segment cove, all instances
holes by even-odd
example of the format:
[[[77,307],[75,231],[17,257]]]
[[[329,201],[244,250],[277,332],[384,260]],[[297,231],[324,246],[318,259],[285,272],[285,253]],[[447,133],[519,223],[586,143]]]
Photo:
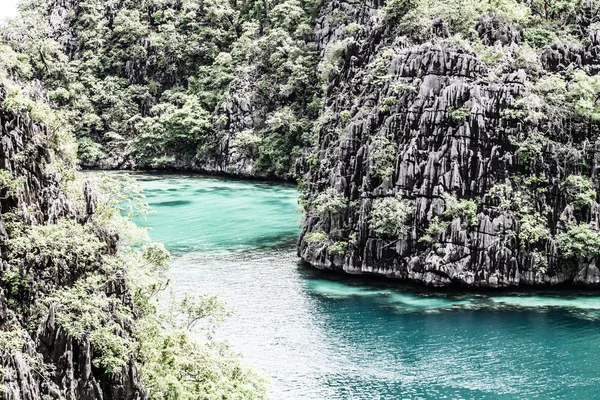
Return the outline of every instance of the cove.
[[[600,363],[596,362],[600,349],[600,297],[589,293],[550,294],[508,293],[486,295],[469,293],[438,293],[391,283],[372,282],[324,273],[299,264],[294,245],[301,215],[296,212],[297,190],[292,186],[211,178],[191,175],[147,174],[134,174],[141,183],[154,213],[140,223],[151,228],[151,239],[163,242],[175,256],[171,276],[174,292],[218,294],[234,313],[218,332],[252,367],[270,377],[270,393],[273,399],[380,399],[429,398],[434,399],[597,398],[600,387]]]

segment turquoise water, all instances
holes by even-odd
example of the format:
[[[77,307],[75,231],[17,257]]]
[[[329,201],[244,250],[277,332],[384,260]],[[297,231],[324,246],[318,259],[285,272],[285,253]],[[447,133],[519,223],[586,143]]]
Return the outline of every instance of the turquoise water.
[[[151,227],[151,239],[161,242],[175,254],[203,251],[231,251],[275,246],[294,242],[297,234],[300,215],[296,212],[297,204],[295,187],[263,183],[251,183],[229,180],[184,176],[136,174],[143,186],[146,199],[156,214],[144,221],[138,221],[139,225]]]
[[[235,313],[219,332],[251,366],[269,376],[272,399],[472,399],[585,399],[600,398],[600,297],[588,294],[553,295],[545,294],[451,295],[327,274],[300,265],[295,254],[294,243],[300,217],[296,212],[296,192],[294,187],[179,175],[143,175],[137,175],[145,188],[149,203],[157,211],[144,223],[153,228],[151,238],[165,243],[176,255],[171,276],[175,292],[218,294]]]

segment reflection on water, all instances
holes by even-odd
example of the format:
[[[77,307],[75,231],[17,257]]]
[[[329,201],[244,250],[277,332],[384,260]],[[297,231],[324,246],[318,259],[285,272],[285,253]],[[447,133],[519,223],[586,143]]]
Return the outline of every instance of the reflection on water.
[[[587,294],[558,295],[538,294],[439,294],[416,288],[405,288],[389,283],[376,283],[324,273],[299,265],[293,246],[281,244],[292,242],[298,230],[294,188],[282,186],[168,175],[144,181],[150,203],[158,211],[146,221],[153,229],[150,236],[165,243],[177,253],[171,275],[175,291],[218,294],[235,313],[222,327],[219,334],[245,356],[245,361],[271,377],[272,399],[293,399],[516,398],[595,398],[600,388],[600,364],[596,360],[600,347],[599,313],[600,297]]]

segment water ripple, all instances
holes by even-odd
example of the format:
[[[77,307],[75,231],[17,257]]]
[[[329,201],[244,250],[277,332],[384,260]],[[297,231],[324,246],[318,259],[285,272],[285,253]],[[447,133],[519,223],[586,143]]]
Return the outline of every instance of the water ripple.
[[[150,203],[157,206],[157,213],[148,219],[152,237],[165,243],[176,255],[171,277],[175,291],[218,294],[235,313],[219,331],[220,338],[228,340],[234,349],[244,354],[246,362],[271,377],[271,397],[276,400],[299,399],[363,400],[382,399],[587,399],[600,397],[600,366],[596,356],[600,351],[600,297],[591,295],[508,294],[491,296],[468,294],[438,294],[391,284],[378,284],[326,274],[299,265],[294,248],[280,245],[293,241],[297,232],[296,191],[290,187],[194,177],[141,175]]]

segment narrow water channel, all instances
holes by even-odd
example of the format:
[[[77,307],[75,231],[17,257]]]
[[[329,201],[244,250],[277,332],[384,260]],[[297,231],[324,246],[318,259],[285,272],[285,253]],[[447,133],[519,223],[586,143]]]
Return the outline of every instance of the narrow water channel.
[[[149,203],[156,212],[142,223],[151,228],[151,239],[164,243],[175,256],[171,276],[175,292],[218,294],[235,314],[221,327],[219,335],[230,343],[233,349],[243,354],[246,362],[269,377],[272,399],[330,399],[475,398],[479,399],[552,398],[579,399],[598,398],[600,391],[600,296],[585,294],[560,295],[504,294],[499,295],[441,294],[391,283],[382,284],[320,272],[299,264],[293,244],[299,228],[295,188],[291,186],[218,179],[195,176],[138,174]]]

